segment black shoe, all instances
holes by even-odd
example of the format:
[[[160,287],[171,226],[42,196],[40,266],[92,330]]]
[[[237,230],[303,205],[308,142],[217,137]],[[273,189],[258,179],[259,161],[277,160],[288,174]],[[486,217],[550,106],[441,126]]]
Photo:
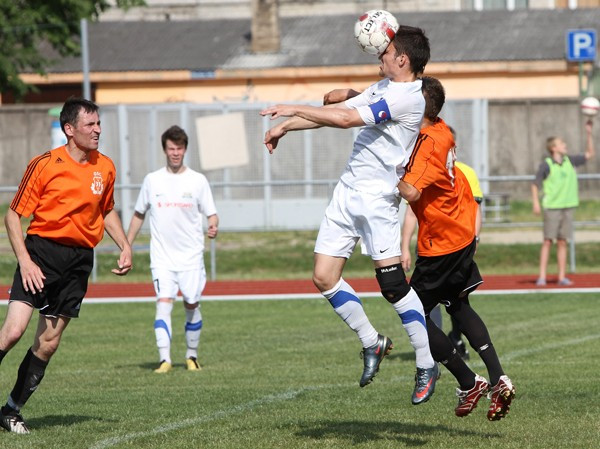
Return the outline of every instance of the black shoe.
[[[427,401],[428,401],[433,394],[435,389],[435,385],[438,378],[439,370],[438,364],[436,362],[433,367],[428,369],[417,367],[417,371],[415,377],[415,388],[412,397],[412,405],[418,405]]]
[[[382,335],[378,335],[378,339],[376,344],[368,348],[363,348],[361,355],[364,361],[364,370],[359,383],[360,387],[363,387],[371,383],[378,371],[380,364],[383,359],[393,348],[393,343],[389,338]]]
[[[451,332],[450,334],[449,332],[448,337],[457,351],[459,355],[464,361],[468,361],[470,358],[469,352],[464,342],[460,337],[456,339]]]
[[[18,413],[4,415],[4,414],[0,412],[0,426],[6,430],[10,432],[21,434],[29,434],[30,432],[21,415]]]

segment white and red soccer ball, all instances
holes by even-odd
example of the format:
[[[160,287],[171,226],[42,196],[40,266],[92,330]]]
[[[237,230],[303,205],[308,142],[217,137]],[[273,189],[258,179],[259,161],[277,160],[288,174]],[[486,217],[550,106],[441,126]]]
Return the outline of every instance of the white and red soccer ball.
[[[591,117],[596,116],[600,111],[600,101],[595,97],[586,97],[581,101],[580,105],[582,114],[587,115],[585,116]]]
[[[370,10],[361,15],[355,24],[354,31],[355,38],[360,48],[364,51],[370,54],[379,56],[384,52],[391,41],[394,37],[399,27],[397,20],[392,14],[384,10]]]

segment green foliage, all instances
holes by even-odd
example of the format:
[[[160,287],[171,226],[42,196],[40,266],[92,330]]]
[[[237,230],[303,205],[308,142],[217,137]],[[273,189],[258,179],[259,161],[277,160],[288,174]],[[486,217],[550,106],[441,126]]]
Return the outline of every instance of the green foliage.
[[[0,92],[12,91],[18,99],[33,89],[19,78],[19,73],[27,71],[44,74],[46,67],[53,62],[40,49],[50,47],[61,56],[78,55],[80,48],[79,38],[80,32],[80,19],[96,19],[101,12],[109,8],[111,3],[107,0],[25,0],[21,1],[9,0],[0,0]],[[117,0],[117,6],[125,8],[144,5],[144,0]]]
[[[153,329],[155,304],[83,304],[80,318],[71,322],[40,386],[22,411],[33,432],[26,436],[0,432],[0,447],[13,448],[79,449],[83,448],[206,449],[301,449],[400,449],[404,448],[471,449],[586,449],[598,446],[598,427],[600,384],[597,380],[600,308],[596,294],[562,294],[472,296],[471,303],[486,322],[504,369],[515,384],[517,394],[507,418],[499,422],[486,421],[488,400],[484,398],[468,418],[454,417],[456,381],[444,367],[433,398],[419,407],[409,404],[414,381],[414,356],[398,316],[383,298],[366,298],[363,303],[374,326],[394,340],[395,348],[383,362],[374,383],[362,389],[357,385],[362,368],[359,342],[323,299],[255,301],[207,301],[202,304],[204,326],[200,346],[201,373],[189,373],[184,369],[185,340],[183,335],[184,311],[180,302],[173,309],[173,370],[164,376],[152,373],[158,362]],[[28,333],[4,359],[0,368],[0,383],[3,395],[9,394],[22,358],[30,345],[36,323],[32,323]],[[487,377],[486,369],[472,350],[471,368]]]

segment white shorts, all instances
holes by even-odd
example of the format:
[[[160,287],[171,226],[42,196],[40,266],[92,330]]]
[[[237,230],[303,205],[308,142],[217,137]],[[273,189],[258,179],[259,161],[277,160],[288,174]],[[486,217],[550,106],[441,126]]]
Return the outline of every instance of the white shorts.
[[[401,255],[400,242],[399,199],[394,195],[387,196],[370,194],[354,190],[339,182],[334,190],[332,199],[326,210],[324,218],[321,223],[315,246],[315,253],[338,257],[349,258],[360,238],[367,254],[374,260],[381,260]]]
[[[206,274],[204,266],[197,269],[184,271],[173,271],[155,268],[151,269],[154,288],[158,298],[170,298],[175,299],[180,291],[185,302],[190,304],[194,304],[199,302],[206,283]]]

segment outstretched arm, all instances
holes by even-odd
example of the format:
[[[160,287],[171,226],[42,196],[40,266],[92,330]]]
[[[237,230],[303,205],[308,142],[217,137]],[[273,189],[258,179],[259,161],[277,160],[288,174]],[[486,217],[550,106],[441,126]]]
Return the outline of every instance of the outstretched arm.
[[[271,155],[277,146],[280,139],[289,131],[312,129],[322,127],[314,122],[297,117],[293,117],[277,125],[265,132],[264,143]]]
[[[264,109],[260,114],[264,116],[271,116],[271,120],[281,117],[299,117],[314,123],[320,126],[325,126],[341,128],[348,128],[365,125],[357,110],[348,108],[341,104],[330,105],[318,107],[307,105],[291,105],[279,104]]]
[[[356,96],[362,93],[353,89],[334,89],[324,95],[323,103],[324,105],[340,103]]]
[[[294,116],[275,126],[266,132],[264,142],[269,152],[271,155],[277,146],[280,139],[289,131],[294,131],[318,128],[325,125],[300,116]],[[278,107],[281,107],[281,114],[277,117],[288,116],[284,114],[291,113],[292,109],[285,109],[287,105],[278,105],[261,111],[261,115],[270,115],[271,113],[273,119],[275,114],[277,114]],[[334,105],[329,105],[317,108],[318,107],[308,107],[314,109],[326,109],[330,110],[339,109],[349,111],[351,110],[342,105],[338,104]]]

